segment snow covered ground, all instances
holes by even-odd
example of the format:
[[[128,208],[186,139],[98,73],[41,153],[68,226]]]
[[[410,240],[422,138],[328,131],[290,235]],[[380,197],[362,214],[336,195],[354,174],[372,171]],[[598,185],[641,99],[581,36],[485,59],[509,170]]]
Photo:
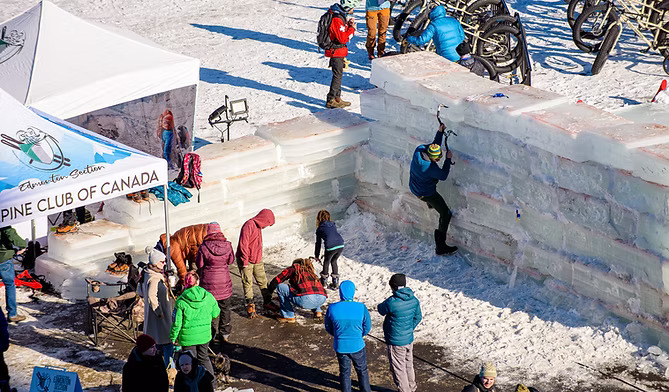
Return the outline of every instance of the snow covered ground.
[[[500,369],[500,381],[507,385],[522,381],[547,385],[554,376],[569,389],[577,386],[581,389],[604,383],[598,375],[576,364],[575,360],[602,370],[624,367],[631,371],[664,373],[669,361],[666,354],[648,355],[648,349],[652,342],[645,341],[637,324],[626,325],[608,315],[593,302],[559,294],[521,279],[512,287],[469,265],[459,258],[435,258],[431,244],[418,243],[399,234],[387,234],[369,215],[357,213],[353,207],[348,218],[340,222],[347,245],[340,274],[357,281],[359,298],[371,307],[390,294],[386,282],[394,271],[410,275],[410,284],[422,302],[425,320],[418,329],[417,339],[442,344],[455,356],[453,361],[473,370],[484,359],[496,361]],[[317,50],[315,32],[317,20],[332,0],[255,0],[251,2],[233,2],[229,0],[61,0],[53,2],[66,10],[87,19],[133,31],[173,51],[202,59],[202,67],[196,117],[196,136],[214,142],[220,135],[205,122],[210,112],[222,104],[225,95],[250,100],[250,124],[237,123],[232,126],[232,138],[251,133],[260,125],[323,110],[330,77],[327,61]],[[566,4],[561,0],[509,0],[509,5],[523,16],[534,65],[533,86],[580,99],[605,110],[650,100],[664,75],[659,54],[638,52],[644,47],[628,32],[599,75],[587,75],[595,55],[581,53],[574,47],[565,17]],[[344,98],[355,102],[350,110],[359,111],[358,91],[374,87],[369,82],[370,65],[364,47],[364,9],[356,11],[359,31],[350,48],[351,67],[343,79]],[[63,358],[74,358],[63,349],[44,354],[44,347],[37,349],[26,343],[12,349],[8,362],[13,364],[14,378],[25,387],[26,373],[33,363],[63,365]],[[293,239],[269,251],[269,262],[285,265],[297,255],[311,255],[311,239]],[[28,310],[37,332],[57,334],[56,314]],[[5,20],[35,5],[34,0],[1,0],[0,20]],[[381,319],[375,314],[373,335],[381,336]]]

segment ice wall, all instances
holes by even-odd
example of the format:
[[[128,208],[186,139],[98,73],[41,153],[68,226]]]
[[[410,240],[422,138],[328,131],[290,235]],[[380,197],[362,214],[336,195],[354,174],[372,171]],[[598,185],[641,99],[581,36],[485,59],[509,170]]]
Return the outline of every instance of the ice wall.
[[[438,188],[455,214],[448,234],[450,242],[456,243],[472,262],[503,266],[509,273],[515,268],[552,286],[600,300],[619,315],[642,321],[662,338],[669,337],[667,326],[669,278],[669,128],[659,124],[638,123],[552,93],[521,85],[506,86],[477,77],[459,66],[431,53],[419,52],[407,55],[377,59],[372,62],[371,82],[379,88],[361,93],[361,114],[372,119],[370,143],[359,150],[357,173],[360,183],[357,203],[393,227],[432,241],[432,233],[437,224],[437,214],[409,192],[407,184],[411,157],[417,145],[431,142],[438,127],[436,110],[439,103],[449,106],[442,110],[442,118],[458,135],[448,139],[455,163],[448,178]]]
[[[351,204],[357,192],[358,181],[355,176],[356,147],[369,140],[369,122],[358,115],[342,110],[330,110],[311,115],[265,126],[257,131],[255,136],[247,136],[221,144],[211,144],[196,150],[202,161],[203,182],[198,203],[196,189],[190,202],[177,206],[168,204],[171,233],[186,225],[218,221],[225,235],[235,246],[241,225],[264,208],[272,209],[276,217],[276,224],[264,230],[263,237],[266,246],[292,235],[314,229],[316,212],[323,207],[338,215]],[[122,251],[133,253],[137,262],[147,259],[142,250],[148,245],[154,245],[164,230],[164,205],[152,196],[150,202],[137,203],[123,197],[105,201],[104,219],[82,225],[78,233],[49,237],[49,253],[36,261],[36,272],[45,276],[65,298],[80,299],[86,297],[85,275],[112,282],[119,279],[102,272],[113,260],[113,252]]]

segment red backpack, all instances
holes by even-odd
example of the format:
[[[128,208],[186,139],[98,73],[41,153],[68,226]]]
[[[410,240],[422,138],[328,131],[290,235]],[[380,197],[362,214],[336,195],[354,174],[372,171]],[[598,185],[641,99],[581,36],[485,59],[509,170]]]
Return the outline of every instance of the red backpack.
[[[177,183],[187,188],[196,188],[198,191],[198,202],[200,202],[199,192],[202,182],[201,163],[199,155],[195,153],[187,153],[184,157],[181,165],[180,172],[176,180]]]

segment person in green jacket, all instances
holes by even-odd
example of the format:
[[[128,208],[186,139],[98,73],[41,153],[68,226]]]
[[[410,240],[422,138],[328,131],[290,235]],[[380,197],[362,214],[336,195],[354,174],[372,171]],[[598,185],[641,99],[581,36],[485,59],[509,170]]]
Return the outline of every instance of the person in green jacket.
[[[19,236],[15,229],[10,226],[0,228],[0,277],[5,286],[6,305],[9,322],[19,322],[25,320],[26,317],[17,313],[15,278],[14,264],[12,260],[15,254],[23,254],[27,245],[26,241]],[[15,248],[19,248],[18,252]]]
[[[172,342],[181,346],[183,350],[191,351],[198,360],[200,364],[204,365],[207,371],[214,375],[213,367],[208,355],[208,346],[212,338],[211,326],[212,320],[220,316],[220,309],[216,300],[213,295],[199,285],[199,276],[192,270],[184,278],[184,287],[186,288],[176,301],[174,321],[171,329],[170,338]]]

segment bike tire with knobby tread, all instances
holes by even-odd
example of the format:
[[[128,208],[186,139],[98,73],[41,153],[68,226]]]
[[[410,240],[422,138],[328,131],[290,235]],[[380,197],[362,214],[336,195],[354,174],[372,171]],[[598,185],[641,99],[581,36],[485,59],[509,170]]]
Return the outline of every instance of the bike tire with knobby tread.
[[[519,29],[513,26],[503,25],[497,25],[482,34],[480,41],[478,40],[475,53],[478,56],[485,58],[493,64],[498,73],[506,73],[516,68],[522,59],[523,53],[522,37]],[[511,59],[504,61],[505,63],[512,59],[512,61],[507,64],[503,65],[498,64],[499,61],[495,61],[495,59],[488,56],[483,55],[485,40],[496,34],[513,35],[517,38],[518,45],[510,51]]]
[[[397,43],[401,43],[403,38],[401,32],[402,26],[406,21],[408,17],[411,13],[413,11],[417,8],[422,6],[423,0],[415,0],[410,2],[397,17],[393,26],[393,37]]]
[[[615,25],[611,26],[604,38],[599,51],[593,63],[591,71],[592,75],[596,75],[600,72],[609,56],[610,53],[618,39],[622,27],[618,24]]]
[[[576,21],[572,30],[572,39],[576,46],[583,52],[588,53],[599,52],[602,42],[602,41],[591,44],[584,41],[584,33],[581,27],[586,20],[596,12],[606,11],[610,4],[606,3],[590,7],[583,11],[576,20]],[[605,37],[606,33],[611,23],[617,22],[618,17],[615,11],[614,11],[609,14],[609,17],[607,23],[607,28],[603,30],[605,33],[601,36],[593,35],[589,38],[594,40],[601,37]]]

